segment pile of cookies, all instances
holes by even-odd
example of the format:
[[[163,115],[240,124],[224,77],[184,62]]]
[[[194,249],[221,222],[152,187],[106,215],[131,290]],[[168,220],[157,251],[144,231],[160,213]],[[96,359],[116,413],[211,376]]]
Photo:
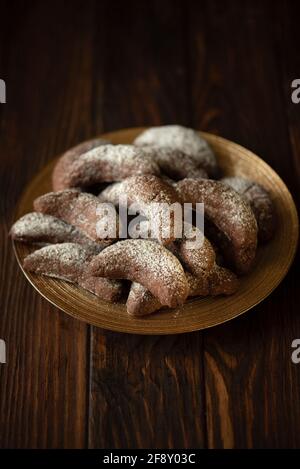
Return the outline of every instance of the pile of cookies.
[[[215,155],[206,141],[195,130],[176,125],[149,128],[141,133],[131,145],[115,145],[101,139],[85,142],[69,150],[58,160],[52,175],[53,192],[42,195],[34,201],[34,212],[25,215],[12,226],[10,233],[14,240],[34,245],[37,249],[24,259],[24,268],[28,271],[74,283],[104,300],[111,302],[125,302],[128,313],[135,316],[141,316],[155,312],[166,306],[173,308],[181,305],[190,297],[201,296],[231,295],[238,289],[238,276],[247,274],[255,262],[257,243],[265,243],[273,236],[275,224],[273,204],[267,191],[255,182],[237,177],[222,178]],[[117,235],[101,237],[97,228],[99,217],[99,204],[111,204],[112,210],[111,216],[120,223],[118,203],[122,194],[147,219],[156,220],[157,214],[151,209],[153,201],[168,205],[190,203],[194,207],[196,203],[204,203],[205,235],[201,244],[196,249],[189,249],[189,239],[185,236],[177,238],[171,228],[169,236],[163,236],[159,226],[153,239],[122,239]],[[191,225],[187,229],[194,233],[200,228]]]

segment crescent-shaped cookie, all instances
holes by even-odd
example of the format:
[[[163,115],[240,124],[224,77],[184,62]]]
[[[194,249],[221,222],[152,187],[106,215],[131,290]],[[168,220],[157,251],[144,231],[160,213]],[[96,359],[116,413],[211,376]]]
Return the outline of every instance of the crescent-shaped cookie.
[[[160,303],[172,307],[183,304],[188,294],[188,283],[182,266],[178,260],[171,252],[161,245],[153,241],[145,240],[124,240],[106,248],[92,260],[89,269],[89,273],[93,276],[99,276],[117,279],[126,279],[140,283],[146,287],[153,295],[159,299]]]
[[[208,276],[196,277],[187,272],[186,271],[186,276],[189,286],[189,297],[202,296],[230,295],[236,292],[238,285],[238,280],[235,274],[227,269],[215,265],[214,267]],[[163,306],[160,302],[149,290],[139,283],[133,282],[126,303],[127,311],[130,315],[138,317],[150,314],[162,308]]]
[[[275,223],[275,208],[268,192],[259,184],[247,179],[239,177],[228,177],[221,180],[223,183],[228,185],[238,192],[250,205],[256,218],[258,226],[258,237],[261,242],[265,242],[271,239],[274,233]]]
[[[252,266],[255,258],[257,242],[257,224],[253,213],[250,207],[237,192],[230,187],[218,181],[199,179],[185,179],[176,183],[176,188],[180,197],[183,202],[195,203],[204,203],[204,209],[205,217],[223,234],[223,252],[225,257],[234,267],[240,273],[247,273]]]
[[[73,243],[63,243],[50,245],[42,248],[25,257],[23,265],[25,270],[38,274],[55,278],[78,284],[83,288],[93,293],[104,300],[114,302],[120,298],[123,291],[123,287],[120,281],[103,278],[95,277],[86,274],[88,264],[95,255],[95,250]]]
[[[53,186],[56,190],[60,190],[70,188],[87,187],[98,183],[119,181],[133,175],[146,174],[159,174],[160,172],[158,165],[150,155],[146,154],[143,150],[132,145],[114,145],[108,144],[98,146],[85,153],[82,154],[67,165],[59,160],[53,172]],[[64,171],[62,175],[60,168]]]
[[[77,145],[73,147],[67,151],[61,156],[56,164],[52,174],[52,183],[53,191],[57,191],[65,189],[65,180],[66,175],[69,171],[69,169],[75,161],[80,155],[89,151],[101,145],[109,144],[109,141],[99,138],[94,139],[86,141]]]
[[[62,220],[52,216],[37,212],[33,212],[25,215],[15,222],[11,228],[10,233],[12,240],[35,244],[52,244],[69,242],[76,243],[88,246],[93,246],[99,252],[106,244],[95,243],[80,230],[74,226],[69,224]]]
[[[37,198],[34,202],[34,209],[38,212],[45,214],[51,215],[73,225],[82,231],[88,237],[94,241],[102,243],[109,244],[118,237],[118,216],[113,206],[111,206],[108,214],[106,214],[101,203],[97,197],[91,194],[81,192],[73,189],[48,193]],[[102,215],[106,217],[108,223],[114,235],[107,238],[101,238],[97,231],[97,225]]]
[[[175,238],[174,227],[174,213],[171,209],[168,214],[163,210],[170,208],[175,203],[181,202],[175,189],[159,177],[152,175],[142,175],[140,176],[133,176],[122,181],[111,185],[104,189],[99,196],[100,201],[111,203],[116,206],[119,205],[121,195],[126,196],[128,205],[134,204],[136,209],[146,217],[151,223],[151,227],[155,229],[152,237],[157,239],[163,244],[168,244]],[[165,224],[167,214],[169,215],[170,227]]]
[[[195,130],[177,125],[165,125],[167,126],[153,127],[148,129],[143,132],[134,140],[134,144],[138,146],[142,146],[166,147],[174,150],[178,150],[192,157],[197,163],[198,167],[202,167],[211,177],[215,177],[218,173],[217,162],[214,153],[206,141]]]
[[[185,228],[183,237],[181,240],[177,240],[168,247],[178,258],[186,269],[192,274],[197,277],[201,277],[211,271],[215,264],[216,255],[213,247],[208,239],[202,235],[198,228],[185,222],[184,228]],[[195,238],[196,234],[199,238],[198,243]]]
[[[166,147],[150,146],[142,146],[143,150],[155,160],[159,167],[162,174],[176,181],[189,177],[194,178],[208,178],[207,172],[203,169],[197,160],[193,157],[185,153],[180,150]]]

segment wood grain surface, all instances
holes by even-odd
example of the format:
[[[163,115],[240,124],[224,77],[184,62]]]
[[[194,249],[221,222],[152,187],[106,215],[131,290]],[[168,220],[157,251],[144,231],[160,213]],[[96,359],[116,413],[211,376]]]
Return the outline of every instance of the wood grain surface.
[[[221,135],[245,146],[257,153],[280,174],[299,205],[300,151],[300,106],[291,102],[290,81],[300,77],[300,62],[297,46],[300,40],[298,2],[290,1],[152,1],[71,1],[20,2],[1,0],[0,59],[0,77],[7,83],[7,104],[0,104],[1,210],[1,233],[0,284],[1,304],[0,337],[7,343],[7,365],[0,365],[0,446],[29,448],[82,447],[130,448],[195,447],[224,448],[300,447],[300,366],[291,362],[291,341],[300,337],[299,298],[299,256],[281,286],[252,313],[209,331],[167,337],[142,337],[103,331],[69,318],[35,293],[18,269],[7,235],[20,194],[35,173],[56,155],[78,142],[103,132],[128,127],[177,122]]]

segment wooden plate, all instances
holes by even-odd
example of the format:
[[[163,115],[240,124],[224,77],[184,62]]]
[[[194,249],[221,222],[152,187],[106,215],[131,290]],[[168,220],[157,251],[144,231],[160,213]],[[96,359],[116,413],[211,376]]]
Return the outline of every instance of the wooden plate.
[[[288,271],[296,251],[298,236],[298,220],[295,205],[289,191],[281,179],[265,162],[248,150],[234,143],[214,135],[202,133],[216,153],[220,167],[225,175],[235,175],[247,177],[260,183],[271,193],[276,206],[278,226],[274,239],[267,245],[259,248],[255,267],[250,274],[242,278],[238,292],[230,297],[191,299],[182,307],[172,310],[163,310],[151,316],[137,319],[128,317],[124,304],[111,304],[104,302],[80,288],[64,282],[36,275],[23,271],[26,277],[41,295],[68,314],[95,326],[116,331],[143,334],[168,334],[188,332],[208,328],[228,321],[244,313],[267,297],[278,285]],[[51,161],[31,182],[20,200],[17,212],[17,218],[32,210],[33,200],[38,196],[51,190],[51,174],[55,161]],[[102,136],[115,143],[130,143],[144,129],[134,128],[109,133]],[[21,243],[14,243],[14,249],[21,270],[23,258],[33,249]]]

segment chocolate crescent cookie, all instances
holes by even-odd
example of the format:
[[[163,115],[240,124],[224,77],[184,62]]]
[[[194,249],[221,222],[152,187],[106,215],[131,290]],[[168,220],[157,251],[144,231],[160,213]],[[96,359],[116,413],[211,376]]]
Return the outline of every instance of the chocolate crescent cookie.
[[[134,144],[138,146],[142,146],[166,147],[174,150],[178,150],[192,157],[197,164],[197,167],[203,168],[211,177],[215,177],[218,172],[217,162],[214,153],[206,141],[195,130],[178,125],[167,125],[163,126],[150,128],[141,133],[134,141]]]
[[[111,143],[101,138],[97,138],[92,140],[86,141],[77,145],[64,153],[59,159],[53,171],[52,176],[52,186],[54,191],[62,190],[66,188],[64,180],[65,176],[69,171],[69,169],[78,157],[82,154],[102,145]]]
[[[207,172],[202,168],[200,163],[193,157],[185,153],[180,150],[167,147],[149,146],[142,146],[144,152],[152,156],[158,165],[162,174],[176,181],[180,180],[187,177],[198,178],[208,178]]]
[[[80,230],[74,226],[69,224],[62,220],[52,216],[41,213],[33,212],[25,215],[15,222],[10,231],[12,239],[23,242],[37,244],[52,244],[69,242],[81,244],[87,246],[93,246],[99,252],[106,244],[102,245],[93,241]]]
[[[96,196],[73,189],[61,191],[48,193],[37,198],[34,202],[34,207],[36,211],[56,217],[63,220],[68,223],[73,225],[82,231],[88,237],[94,241],[102,243],[109,244],[118,237],[118,215],[112,205],[108,214],[99,200]],[[108,223],[113,228],[114,236],[106,238],[101,238],[97,231],[97,224],[103,215],[108,219]]]
[[[271,239],[274,233],[275,225],[275,208],[268,192],[260,185],[250,180],[239,177],[228,177],[221,180],[221,181],[234,189],[249,203],[254,214],[258,225],[258,237],[261,242],[265,242]]]
[[[150,290],[153,295],[159,299],[160,303],[168,306],[173,307],[183,304],[188,294],[188,283],[183,269],[177,258],[168,250],[164,247],[153,241],[139,240],[125,240],[108,247],[93,259],[88,270],[91,276],[100,276],[117,279],[126,279],[140,283]]]
[[[176,184],[176,188],[180,197],[184,202],[197,203],[204,203],[204,208],[205,216],[223,235],[221,248],[225,257],[235,268],[240,273],[247,273],[252,266],[255,258],[257,242],[257,223],[251,208],[235,190],[218,181],[193,179],[184,179]]]
[[[192,274],[197,277],[201,277],[211,271],[215,264],[215,252],[209,240],[203,236],[199,229],[187,223],[184,226],[185,230],[182,240],[177,240],[168,247],[178,258],[186,269]],[[196,235],[200,238],[196,239]]]
[[[88,264],[95,255],[95,250],[74,243],[63,243],[44,247],[25,257],[23,265],[25,270],[38,274],[47,276],[63,280],[77,284],[101,298],[107,301],[116,301],[120,298],[123,291],[123,287],[120,281],[94,277],[90,276],[86,274]]]
[[[140,176],[133,176],[122,181],[108,186],[99,196],[100,201],[112,203],[115,207],[119,205],[121,196],[126,196],[128,205],[134,204],[136,210],[144,215],[147,219],[151,221],[151,226],[154,231],[152,237],[157,239],[163,244],[168,244],[175,238],[174,227],[174,213],[170,207],[175,203],[181,202],[175,189],[159,177],[152,175],[142,175]],[[165,222],[168,215],[171,223],[169,227]]]
[[[108,144],[98,146],[72,160],[68,158],[68,164],[66,164],[66,158],[64,155],[62,162],[59,160],[53,172],[53,187],[57,190],[91,186],[98,183],[119,181],[133,175],[146,174],[160,174],[160,169],[152,157],[141,149],[131,145],[116,145]]]
[[[189,287],[189,297],[204,296],[230,295],[236,292],[238,285],[238,279],[232,272],[227,269],[215,265],[211,272],[206,276],[196,277],[187,272],[186,275]],[[128,313],[133,316],[144,316],[152,313],[162,308],[163,306],[155,296],[141,284],[134,282],[133,281],[126,304],[127,310]]]

